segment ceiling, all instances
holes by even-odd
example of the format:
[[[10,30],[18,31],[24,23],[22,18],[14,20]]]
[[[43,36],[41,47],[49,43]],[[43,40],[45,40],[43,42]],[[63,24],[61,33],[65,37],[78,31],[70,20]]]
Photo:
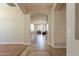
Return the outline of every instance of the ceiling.
[[[24,14],[29,13],[33,13],[37,12],[38,14],[38,12],[42,13],[46,13],[49,12],[50,8],[51,10],[52,4],[50,3],[18,3],[19,7],[20,7]]]
[[[53,7],[55,11],[59,11],[63,9],[64,8],[66,8],[66,4],[64,3],[16,3],[18,4],[14,3],[7,3],[5,4],[1,3],[0,6],[11,7],[11,8],[15,7],[19,7],[24,14],[31,13],[33,14],[38,13],[45,14],[45,15],[49,13],[52,9]],[[54,7],[55,4],[55,9]]]
[[[38,24],[46,24],[48,19],[48,16],[43,14],[35,13],[36,14],[32,14],[31,17],[31,23]]]

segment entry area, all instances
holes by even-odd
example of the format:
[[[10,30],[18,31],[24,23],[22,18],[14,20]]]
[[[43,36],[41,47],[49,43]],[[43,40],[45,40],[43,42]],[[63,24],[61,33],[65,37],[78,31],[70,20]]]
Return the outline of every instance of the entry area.
[[[31,15],[31,19],[30,22],[31,22],[30,27],[31,33],[30,31],[31,39],[31,40],[35,39],[37,36],[41,35],[47,39],[48,29],[48,17],[47,19],[48,16],[44,14],[40,13],[35,13]]]
[[[28,51],[29,51],[27,55],[30,56],[65,56],[66,54],[66,48],[54,48],[50,45],[48,43],[49,39],[48,38],[48,33],[49,29],[48,20],[48,16],[45,14],[39,13],[35,13],[31,15],[31,22],[30,26],[31,34],[30,32],[31,38],[31,43],[28,49]]]
[[[49,47],[47,43],[47,39],[48,27],[47,15],[46,15],[39,13],[34,13],[36,14],[32,14],[31,19],[31,35],[32,33],[31,38],[31,43],[29,53],[28,55],[36,55],[41,56],[43,55],[46,56],[44,55],[48,56],[46,55],[50,56],[49,49]]]
[[[32,39],[32,43],[31,43],[29,47],[28,45],[28,51],[27,55],[30,56],[66,56],[66,49],[64,48],[53,48],[49,45],[48,44],[45,36],[44,36],[40,34],[41,35],[37,35],[33,41]],[[27,50],[26,48],[25,53]]]
[[[46,37],[45,37],[41,34],[40,34],[36,36],[34,40],[32,40],[32,42],[30,46],[29,54],[28,55],[32,56],[30,55],[35,56],[33,55],[42,56],[50,56],[49,49],[48,50],[49,46],[48,47],[47,42]]]
[[[0,55],[7,56],[66,56],[66,4],[62,3],[34,3],[8,3],[4,4],[0,4]]]

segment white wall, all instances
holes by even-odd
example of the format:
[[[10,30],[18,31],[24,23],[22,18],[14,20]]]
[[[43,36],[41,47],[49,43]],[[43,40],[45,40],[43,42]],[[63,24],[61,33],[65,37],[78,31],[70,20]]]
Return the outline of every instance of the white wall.
[[[54,4],[50,13],[49,14],[48,20],[49,28],[48,36],[49,42],[47,42],[55,48],[65,48],[66,44],[66,32],[65,34],[66,30],[66,12],[65,8],[60,11],[55,11],[56,4]]]
[[[67,4],[67,10],[66,17],[67,15],[66,24],[67,24],[66,27],[67,32],[66,36],[67,42],[66,40],[67,48],[67,55],[73,56],[77,56],[78,55],[79,57],[79,40],[75,40],[75,4],[73,3],[71,4]]]
[[[31,14],[26,14],[25,17],[25,41],[23,41],[27,44],[30,44],[31,39],[30,34],[31,30],[30,32],[30,20],[31,16],[30,18]]]
[[[48,44],[52,45],[53,47],[54,45],[54,14],[52,9],[48,16],[48,28],[49,26],[48,33]]]
[[[25,37],[24,32],[24,24],[25,20],[24,22],[25,18],[25,17],[22,13],[18,7],[0,7],[0,43],[6,43],[4,44],[8,43],[12,43],[10,44],[14,43],[18,43],[16,44],[24,42]]]
[[[66,9],[64,8],[61,10],[54,11],[54,46],[57,47],[55,46],[64,47],[66,46]]]

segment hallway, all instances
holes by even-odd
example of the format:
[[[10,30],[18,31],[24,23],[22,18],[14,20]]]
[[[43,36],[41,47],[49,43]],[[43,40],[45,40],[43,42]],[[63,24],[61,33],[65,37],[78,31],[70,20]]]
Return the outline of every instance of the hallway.
[[[66,54],[66,49],[64,48],[53,48],[49,45],[48,44],[46,39],[47,38],[41,35],[37,35],[32,41],[31,45],[26,48],[24,52],[25,52],[25,55],[32,56],[65,56]],[[27,51],[27,55],[26,53]]]
[[[48,50],[49,45],[48,47],[47,42],[46,37],[45,37],[42,35],[37,35],[32,41],[31,45],[28,47],[30,47],[29,50],[30,48],[29,53],[28,55],[31,56],[50,56],[49,49]]]
[[[78,39],[78,28],[76,27],[76,32],[74,31],[75,29],[75,25],[74,21],[75,21],[74,16],[75,18],[75,10],[74,12],[75,8],[76,7],[72,8],[71,9],[71,5],[72,5],[74,4],[67,5],[69,4],[61,3],[54,3],[56,4],[52,3],[14,3],[16,4],[12,3],[16,6],[12,6],[12,4],[7,4],[6,2],[5,6],[3,3],[1,8],[0,6],[0,55],[12,55],[29,56],[66,56],[66,54],[69,55],[75,55],[79,49],[77,45],[78,45],[78,41],[74,39]],[[47,33],[47,38],[43,36],[46,31]],[[73,21],[73,23],[71,23],[71,19],[70,21],[71,18]],[[76,13],[78,13],[78,8],[77,6],[77,11]],[[78,16],[76,18],[79,19]],[[76,24],[77,27],[78,24]],[[74,26],[72,27],[71,25],[72,25]],[[73,18],[70,17],[72,16]],[[41,33],[42,35],[39,34]],[[31,38],[34,37],[33,39]],[[67,15],[66,13],[67,11]],[[77,20],[76,22],[78,22]],[[73,42],[72,40],[73,38]],[[73,43],[74,41],[74,45]],[[74,25],[73,24],[74,23]]]

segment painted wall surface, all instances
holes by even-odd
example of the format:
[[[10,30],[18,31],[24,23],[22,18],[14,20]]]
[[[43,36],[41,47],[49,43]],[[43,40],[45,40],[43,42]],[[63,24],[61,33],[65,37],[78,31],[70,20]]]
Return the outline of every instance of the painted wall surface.
[[[63,9],[59,11],[58,9],[58,11],[54,11],[54,46],[61,46],[65,47],[66,45],[66,9],[64,7]]]
[[[67,55],[70,55],[70,56],[77,56],[78,55],[79,56],[79,40],[75,40],[75,20],[76,18],[75,18],[75,4],[73,3],[72,4],[67,4],[67,13],[66,16],[67,16],[67,20],[66,20],[66,23],[67,25],[66,25],[66,30],[67,30],[66,38],[67,38],[66,44],[67,44]],[[78,13],[78,10],[76,10],[76,15]],[[78,15],[77,15],[78,16]],[[78,18],[79,18],[79,17]]]
[[[49,12],[48,22],[49,26],[48,39],[49,39],[48,43],[54,47],[56,48],[61,47],[59,48],[63,47],[62,48],[66,46],[66,12],[65,8],[60,11],[55,11],[56,4],[54,4],[54,5],[50,13]]]
[[[54,3],[48,15],[48,44],[52,46],[53,48],[54,46],[54,11],[56,6],[56,2],[55,5]]]
[[[25,17],[25,41],[24,41],[26,44],[30,44],[31,39],[30,41],[31,38],[30,35],[31,34],[30,31],[31,33],[30,28],[30,14],[26,14]]]
[[[22,13],[18,7],[0,7],[0,43],[5,43],[5,44],[9,42],[10,43],[15,42],[16,43],[20,43],[24,42],[25,37],[24,32],[24,24],[25,20],[24,22],[25,18],[25,17]]]
[[[52,9],[48,16],[48,29],[49,27],[48,34],[48,43],[53,46],[54,46],[54,14]]]

